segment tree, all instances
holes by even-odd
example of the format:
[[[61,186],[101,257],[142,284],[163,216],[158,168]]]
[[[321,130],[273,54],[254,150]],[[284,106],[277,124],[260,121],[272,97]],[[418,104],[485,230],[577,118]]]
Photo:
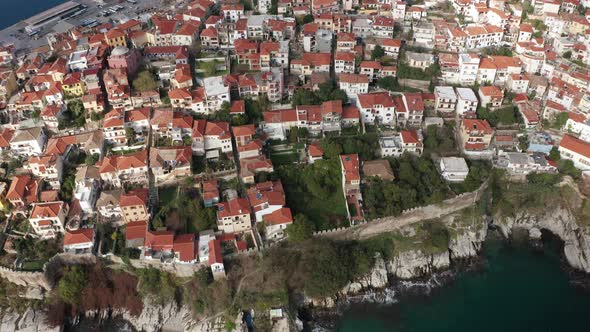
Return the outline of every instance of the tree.
[[[145,70],[141,72],[137,75],[137,76],[133,81],[132,83],[133,87],[136,91],[142,92],[147,91],[152,91],[157,89],[157,83],[154,78],[154,77],[151,72]]]
[[[75,305],[79,304],[81,300],[81,295],[86,283],[86,274],[82,267],[78,265],[75,265],[70,268],[68,268],[64,271],[64,275],[58,284],[58,293],[61,299],[65,302],[70,304]]]
[[[557,147],[553,146],[549,154],[550,159],[556,162],[560,160],[561,158],[560,153]]]
[[[377,82],[377,86],[383,89],[385,89],[391,91],[395,91],[399,89],[399,84],[396,78],[391,76],[387,76],[385,77],[379,78]]]
[[[92,166],[96,165],[99,159],[99,154],[95,153],[94,154],[90,154],[86,155],[85,162],[86,166]]]
[[[557,129],[560,129],[564,127],[566,123],[569,118],[569,116],[567,112],[561,112],[556,116],[552,126],[553,127]]]
[[[320,104],[320,101],[317,95],[311,91],[306,89],[297,89],[294,93],[292,99],[292,106],[305,105],[316,105]]]
[[[372,49],[371,55],[371,59],[374,60],[382,58],[385,54],[385,51],[382,46],[378,45],[377,44],[373,50]]]
[[[225,101],[224,101],[218,111],[214,113],[213,117],[215,120],[222,121],[227,121],[229,120],[230,110],[231,106],[229,102]]]
[[[336,89],[332,91],[330,98],[330,100],[340,100],[344,103],[346,103],[348,101],[348,97],[345,91],[344,91],[340,89]]]
[[[302,242],[306,240],[311,238],[315,229],[314,225],[305,215],[299,214],[294,217],[293,223],[287,227],[286,232],[288,237],[290,241],[297,242]]]
[[[133,128],[129,127],[128,127],[126,128],[125,129],[125,133],[127,141],[128,146],[130,146],[134,144],[135,142],[135,132]]]
[[[564,52],[562,56],[564,57],[562,58],[570,59],[572,55],[572,53],[569,49],[568,51]]]

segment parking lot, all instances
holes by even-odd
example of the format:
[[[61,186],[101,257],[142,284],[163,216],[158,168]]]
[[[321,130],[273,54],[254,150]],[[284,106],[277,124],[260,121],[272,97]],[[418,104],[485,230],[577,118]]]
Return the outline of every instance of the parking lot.
[[[117,24],[128,19],[139,19],[141,15],[152,12],[154,9],[161,8],[163,0],[132,0],[134,3],[128,1],[110,0],[99,1],[91,0],[74,0],[86,6],[86,8],[84,12],[76,16],[53,22],[47,25],[36,35],[30,37],[25,30],[25,23],[21,22],[13,26],[0,31],[0,41],[5,44],[14,44],[17,49],[32,49],[38,47],[47,43],[46,38],[47,34],[54,32],[62,32],[67,30],[72,27],[85,25],[90,27],[109,22]],[[105,16],[105,12],[109,13]]]

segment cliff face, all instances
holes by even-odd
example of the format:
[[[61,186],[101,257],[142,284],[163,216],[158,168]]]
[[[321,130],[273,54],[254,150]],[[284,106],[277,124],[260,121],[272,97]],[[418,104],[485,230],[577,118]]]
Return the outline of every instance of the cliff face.
[[[407,247],[396,252],[394,257],[387,261],[380,256],[376,257],[374,266],[368,274],[349,283],[336,296],[319,299],[306,298],[305,302],[315,307],[328,308],[334,308],[339,300],[367,291],[384,289],[397,279],[414,279],[428,276],[437,271],[448,269],[452,261],[472,258],[478,255],[487,234],[487,224],[482,217],[466,218],[465,214],[455,214],[439,220],[449,229],[450,235],[448,249],[439,251],[425,250],[423,245],[417,243],[412,247]]]
[[[547,230],[559,237],[564,243],[564,255],[570,266],[590,274],[590,228],[584,225],[580,226],[581,223],[570,209],[564,206],[557,206],[559,207],[545,209],[536,213],[527,210],[516,212],[514,216],[494,215],[494,222],[500,229],[504,236],[509,237],[514,229],[522,229],[527,230],[532,238],[540,238],[542,229]]]

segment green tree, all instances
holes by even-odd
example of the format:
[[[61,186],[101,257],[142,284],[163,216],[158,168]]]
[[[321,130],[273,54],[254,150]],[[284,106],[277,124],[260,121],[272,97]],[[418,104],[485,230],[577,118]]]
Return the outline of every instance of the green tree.
[[[568,50],[569,51],[564,52],[562,56],[564,57],[562,58],[570,59],[572,55],[572,51]]]
[[[93,154],[87,154],[85,158],[85,162],[86,166],[92,166],[96,165],[99,159],[99,154],[95,153]]]
[[[135,142],[135,132],[133,128],[129,127],[127,128],[125,128],[125,133],[127,141],[128,146],[130,146],[134,144]]]
[[[567,112],[561,112],[556,116],[552,125],[553,128],[560,129],[564,127],[566,123],[569,118],[569,116]]]
[[[223,102],[220,108],[217,112],[214,113],[213,117],[215,120],[222,121],[228,121],[229,119],[231,106],[229,102],[225,101],[226,102]]]
[[[316,94],[309,90],[305,89],[297,89],[294,93],[292,99],[292,106],[305,105],[316,105],[320,104],[320,100],[317,96]]]
[[[286,228],[286,233],[290,241],[295,242],[302,242],[312,237],[315,230],[314,224],[304,215],[299,214],[294,217],[293,223]]]
[[[556,162],[560,160],[561,158],[560,153],[557,147],[553,146],[549,154],[549,158],[554,161]]]
[[[65,302],[74,305],[80,304],[82,292],[86,284],[86,274],[82,267],[78,265],[75,265],[70,268],[67,268],[64,272],[64,274],[58,284],[58,293],[61,299]]]
[[[382,58],[385,54],[385,51],[382,46],[378,45],[377,44],[373,50],[372,49],[371,55],[371,59],[374,60]]]
[[[399,89],[399,84],[396,78],[391,76],[388,76],[378,79],[377,84],[378,87],[391,91],[395,91]]]
[[[144,70],[139,73],[132,83],[133,87],[136,91],[142,92],[147,91],[152,91],[157,89],[157,83],[154,78],[153,74],[149,71],[148,70]]]

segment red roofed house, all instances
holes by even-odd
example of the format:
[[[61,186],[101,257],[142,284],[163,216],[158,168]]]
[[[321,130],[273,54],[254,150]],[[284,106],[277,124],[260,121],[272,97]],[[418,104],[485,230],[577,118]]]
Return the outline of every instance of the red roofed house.
[[[194,232],[187,234],[179,234],[174,237],[173,245],[174,261],[181,263],[186,263],[191,264],[197,262],[198,257],[197,252],[197,243]]]
[[[29,175],[21,175],[15,177],[12,181],[6,195],[6,199],[10,202],[12,206],[17,207],[24,207],[30,204],[34,203],[38,201],[39,192],[41,188],[41,184],[42,180],[35,179]]]
[[[207,158],[219,158],[219,152],[224,153],[231,153],[233,150],[231,140],[231,134],[228,122],[216,122],[208,121],[205,126],[204,141],[204,146],[206,153]]]
[[[214,239],[209,241],[209,257],[208,262],[212,272],[214,280],[224,279],[226,276],[224,267],[222,251],[221,246],[221,239]]]
[[[29,219],[29,221],[35,233],[44,238],[51,238],[55,237],[57,233],[63,233],[67,211],[67,207],[65,203],[61,201],[55,201],[57,202],[38,203],[34,204]]]
[[[239,159],[255,157],[260,156],[263,144],[260,140],[254,138],[256,133],[255,128],[253,124],[249,125],[237,126],[232,127],[232,131],[234,138],[235,143],[238,151],[238,155]]]
[[[124,223],[128,223],[138,221],[147,220],[149,219],[148,208],[148,195],[149,197],[148,189],[143,188],[132,190],[124,194],[121,194],[119,202],[121,209]]]
[[[139,248],[144,246],[147,230],[147,221],[137,221],[135,222],[131,222],[126,224],[125,231],[126,248]]]
[[[386,125],[395,125],[395,105],[392,96],[386,92],[378,92],[380,93],[359,94],[357,98],[357,106],[360,110],[362,121],[365,123],[372,124],[376,121]]]
[[[141,151],[125,155],[116,155],[105,157],[98,165],[101,178],[106,185],[117,187],[121,187],[123,183],[147,184],[148,178],[148,168],[147,151]]]
[[[575,167],[581,170],[586,174],[590,169],[590,143],[579,139],[573,136],[569,135],[565,135],[561,140],[560,145],[558,149],[562,158],[572,160]]]
[[[28,162],[24,165],[24,168],[30,171],[34,175],[41,178],[45,181],[54,189],[59,189],[61,185],[62,176],[63,170],[63,161],[62,157],[54,154],[49,155],[45,155],[38,157],[34,156],[34,157],[29,158]]]
[[[284,237],[284,231],[287,227],[289,225],[293,223],[293,219],[292,214],[290,208],[282,207],[269,214],[263,216],[263,220],[265,227],[265,233],[266,239],[280,239]]]
[[[205,207],[211,207],[217,205],[219,202],[219,194],[218,183],[217,179],[213,179],[208,181],[203,182],[202,186],[203,192],[202,194]]]
[[[157,259],[162,260],[169,259],[171,255],[173,250],[174,238],[174,232],[166,230],[164,231],[150,231],[148,230],[145,235],[145,240],[143,254],[144,252],[143,258],[148,259]]]
[[[279,181],[269,181],[257,184],[248,189],[247,192],[248,199],[255,214],[255,219],[257,223],[263,221],[263,217],[281,208],[286,204],[285,195],[281,182]]]
[[[348,155],[340,155],[340,161],[342,172],[342,181],[343,191],[347,204],[347,213],[351,222],[355,221],[362,220],[362,211],[360,207],[360,202],[362,199],[362,195],[360,189],[360,162],[357,154],[350,154]]]
[[[218,229],[226,233],[237,233],[247,231],[252,228],[251,219],[251,210],[250,205],[245,198],[235,198],[227,202],[218,203],[217,221]]]
[[[92,253],[94,247],[95,231],[91,228],[88,228],[71,231],[67,230],[64,235],[63,246],[63,251],[67,253],[74,254],[83,254]]]
[[[249,158],[245,158],[240,160],[240,175],[242,182],[247,183],[255,183],[255,174],[263,172],[270,173],[274,172],[274,170],[272,162],[264,156],[258,156],[260,157]]]
[[[496,86],[481,86],[479,89],[480,102],[482,106],[486,106],[490,108],[496,108],[501,106],[503,99],[503,91]]]
[[[160,148],[153,147],[150,151],[150,168],[155,178],[156,183],[164,181],[168,179],[190,175],[191,173],[192,151],[190,146],[179,146],[175,147],[158,147]]]
[[[320,142],[313,142],[315,143],[311,143],[308,147],[308,163],[312,165],[315,161],[323,159],[324,152],[319,143]]]
[[[475,153],[487,150],[489,148],[494,132],[487,120],[471,119],[464,119],[461,124],[460,131],[461,144],[466,154],[470,153]]]

